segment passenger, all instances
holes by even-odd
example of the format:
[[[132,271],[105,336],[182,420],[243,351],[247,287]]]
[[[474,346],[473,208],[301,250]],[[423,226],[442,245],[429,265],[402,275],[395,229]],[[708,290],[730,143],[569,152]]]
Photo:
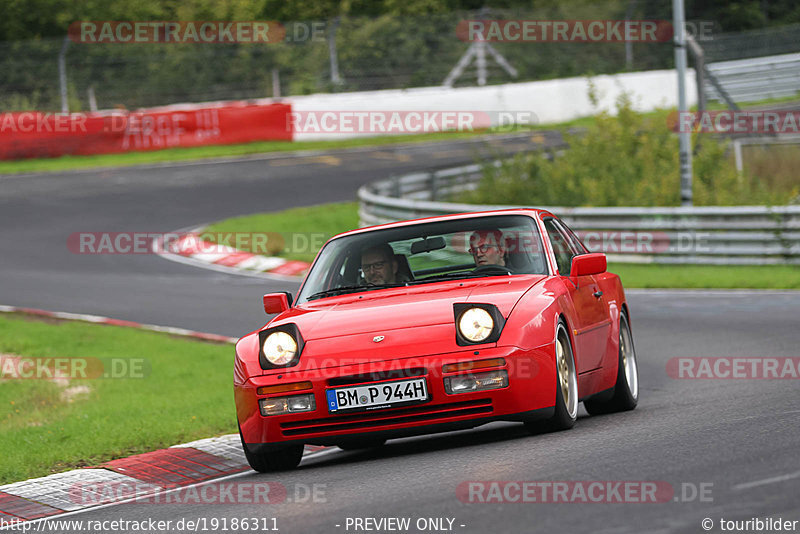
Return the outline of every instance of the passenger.
[[[499,229],[476,230],[470,237],[470,246],[469,251],[473,256],[476,266],[480,267],[486,265],[491,265],[506,266],[506,258],[505,260],[506,249],[503,234]]]

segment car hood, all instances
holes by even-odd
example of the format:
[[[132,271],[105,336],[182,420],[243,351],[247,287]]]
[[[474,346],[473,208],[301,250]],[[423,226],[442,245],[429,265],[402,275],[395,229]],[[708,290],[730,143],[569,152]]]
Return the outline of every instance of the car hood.
[[[460,280],[368,291],[321,299],[305,303],[286,312],[268,324],[269,328],[288,323],[295,323],[305,341],[368,333],[454,323],[453,303],[486,303],[496,305],[506,319],[522,295],[533,286],[545,279],[543,275],[521,275],[516,276]]]

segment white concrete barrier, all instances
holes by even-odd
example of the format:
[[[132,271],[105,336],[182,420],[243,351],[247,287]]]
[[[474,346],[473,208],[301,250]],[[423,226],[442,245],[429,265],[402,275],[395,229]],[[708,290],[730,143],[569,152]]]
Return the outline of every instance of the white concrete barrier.
[[[294,140],[313,140],[419,132],[394,130],[381,133],[379,128],[358,129],[357,120],[343,126],[347,112],[450,112],[465,112],[473,115],[472,126],[476,128],[509,124],[513,120],[543,124],[556,123],[595,114],[602,109],[614,113],[616,100],[624,92],[632,96],[634,108],[640,111],[677,107],[677,74],[673,69],[640,72],[559,79],[542,81],[462,88],[433,87],[363,92],[306,95],[286,98],[298,120]],[[690,69],[687,73],[687,87],[695,87],[695,72]],[[590,97],[590,80],[594,86],[598,101],[595,108]],[[326,124],[319,124],[324,112],[333,112]],[[689,90],[689,105],[696,103],[696,93]],[[409,113],[400,113],[401,119],[407,117]]]

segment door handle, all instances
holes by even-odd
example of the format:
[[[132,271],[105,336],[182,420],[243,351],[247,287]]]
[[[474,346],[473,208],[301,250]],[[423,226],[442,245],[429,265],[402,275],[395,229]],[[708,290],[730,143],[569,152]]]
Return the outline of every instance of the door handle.
[[[598,298],[598,299],[602,297],[603,293],[603,292],[599,290],[593,293],[594,298],[595,297]]]

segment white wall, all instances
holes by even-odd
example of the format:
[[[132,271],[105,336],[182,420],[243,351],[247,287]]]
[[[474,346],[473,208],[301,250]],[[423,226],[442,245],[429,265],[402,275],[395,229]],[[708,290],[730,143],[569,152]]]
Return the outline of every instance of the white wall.
[[[475,124],[479,127],[497,126],[503,112],[507,112],[521,120],[530,119],[541,124],[555,123],[595,114],[601,109],[613,111],[616,99],[624,91],[632,95],[635,108],[644,111],[677,106],[677,74],[673,69],[591,77],[599,99],[599,109],[593,107],[589,98],[589,78],[582,77],[478,87],[455,88],[433,87],[398,90],[328,94],[287,97],[295,112],[302,114],[312,111],[446,111],[479,112],[478,116],[492,124]],[[318,131],[295,134],[295,140],[312,140],[377,135],[373,133],[326,133]],[[697,99],[694,69],[687,72],[687,94],[689,105],[695,104]]]

